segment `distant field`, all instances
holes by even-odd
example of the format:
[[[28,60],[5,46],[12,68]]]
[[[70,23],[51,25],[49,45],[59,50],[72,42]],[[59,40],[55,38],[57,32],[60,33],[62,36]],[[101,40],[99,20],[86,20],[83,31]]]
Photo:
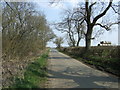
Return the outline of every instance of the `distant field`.
[[[65,48],[61,48],[60,51],[65,53],[71,56],[72,57],[77,59],[81,61],[97,68],[101,70],[109,72],[118,76],[120,76],[120,67],[119,69],[120,65],[120,46],[94,46],[96,47],[91,47],[91,48],[87,53],[83,52],[85,51],[85,48],[83,47],[73,47]]]

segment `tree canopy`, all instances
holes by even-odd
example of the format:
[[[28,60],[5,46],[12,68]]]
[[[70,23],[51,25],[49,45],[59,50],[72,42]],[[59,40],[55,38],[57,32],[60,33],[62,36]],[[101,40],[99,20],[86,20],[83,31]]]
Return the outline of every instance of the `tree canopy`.
[[[2,43],[3,49],[3,54],[4,58],[6,56],[10,58],[17,57],[22,57],[28,55],[29,53],[30,52],[34,53],[45,48],[46,47],[46,43],[50,40],[55,37],[55,36],[52,30],[49,26],[46,19],[44,14],[40,12],[35,9],[33,4],[32,3],[24,2],[7,2],[7,4],[3,3],[2,24],[2,35],[3,39]]]

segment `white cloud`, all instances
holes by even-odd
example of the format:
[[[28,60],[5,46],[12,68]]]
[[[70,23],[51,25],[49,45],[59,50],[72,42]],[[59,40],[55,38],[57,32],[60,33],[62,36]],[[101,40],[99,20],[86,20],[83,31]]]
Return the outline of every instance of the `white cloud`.
[[[41,0],[34,0],[35,4],[36,2],[38,6],[46,9],[53,9],[57,10],[60,9],[65,9],[66,8],[64,3],[56,3],[50,4],[50,0],[43,0],[45,1]]]
[[[81,1],[77,0],[69,0],[69,2],[72,6],[73,7],[74,7]]]
[[[65,9],[66,8],[65,4],[61,3],[56,3],[58,4],[55,3],[49,6],[52,8],[57,9]]]

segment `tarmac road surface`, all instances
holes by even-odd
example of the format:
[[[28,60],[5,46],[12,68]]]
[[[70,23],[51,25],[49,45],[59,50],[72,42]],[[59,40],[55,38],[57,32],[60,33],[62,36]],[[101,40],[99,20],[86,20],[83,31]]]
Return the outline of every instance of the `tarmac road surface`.
[[[48,63],[48,80],[46,84],[46,87],[49,88],[120,88],[120,84],[117,82],[119,82],[118,77],[113,76],[101,71],[97,70],[86,65],[77,60],[74,59],[66,55],[59,52],[55,49],[51,49],[49,56]]]

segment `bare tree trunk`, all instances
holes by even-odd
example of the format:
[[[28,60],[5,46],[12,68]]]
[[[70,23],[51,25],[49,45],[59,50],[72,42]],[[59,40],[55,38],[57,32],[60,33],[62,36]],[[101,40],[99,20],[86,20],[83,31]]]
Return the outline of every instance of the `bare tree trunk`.
[[[90,49],[91,41],[88,37],[88,35],[86,35],[86,50],[89,50]]]
[[[75,47],[76,46],[74,41],[73,43],[73,47]]]
[[[87,52],[90,48],[91,43],[91,39],[93,28],[95,25],[98,19],[99,19],[105,15],[109,9],[111,7],[112,3],[113,0],[110,0],[109,4],[108,5],[104,11],[100,14],[96,16],[93,20],[93,21],[92,23],[90,17],[91,19],[91,12],[92,6],[96,3],[94,3],[89,6],[89,0],[86,0],[85,7],[87,16],[86,14],[86,18],[87,28],[87,33],[85,39],[86,37],[86,47],[85,45],[86,49]]]
[[[89,25],[88,28],[87,33],[85,39],[86,37],[86,51],[90,49],[91,43],[91,39],[93,28],[93,26]]]
[[[78,47],[81,39],[82,38],[78,38],[77,45]]]

